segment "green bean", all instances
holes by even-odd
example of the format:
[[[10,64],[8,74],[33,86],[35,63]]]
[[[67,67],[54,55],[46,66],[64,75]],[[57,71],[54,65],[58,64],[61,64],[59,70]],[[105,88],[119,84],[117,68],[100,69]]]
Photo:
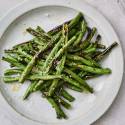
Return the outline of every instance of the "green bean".
[[[75,36],[70,39],[72,40],[70,40],[58,51],[54,57],[54,59],[53,57],[50,64],[49,62],[49,66],[46,66],[46,71],[43,72],[46,73],[47,73],[52,65],[53,61],[60,57],[66,50],[74,41],[76,38],[76,36]],[[45,68],[45,67],[44,66],[44,68]]]
[[[95,49],[94,45],[96,45],[94,43],[90,43],[89,46],[83,51],[90,49],[94,47]]]
[[[26,62],[30,62],[33,57],[34,56],[32,56],[26,52],[21,49],[23,48],[18,48],[17,52],[23,56],[26,57]],[[38,60],[37,64],[41,66],[43,66],[43,64],[44,60],[41,59],[40,61]]]
[[[84,86],[85,89],[91,93],[93,93],[94,92],[92,87],[91,87],[82,79],[76,74],[70,70],[66,68],[63,70],[70,75],[72,75],[70,76]]]
[[[55,44],[58,40],[59,41],[61,34],[61,32],[59,32],[53,36],[52,37],[52,38]]]
[[[54,99],[60,104],[67,109],[70,109],[71,107],[71,105],[67,102],[58,96],[56,95],[54,95]]]
[[[65,52],[67,48],[75,41],[76,37],[75,35],[74,37],[73,37],[60,49],[55,56],[54,60],[55,58],[56,60],[59,56],[60,58],[60,55],[64,53],[64,50]]]
[[[61,32],[59,31],[61,30],[63,25],[65,24],[69,24],[69,27],[74,28],[72,27],[76,26],[77,22],[78,23],[82,16],[82,14],[78,14],[73,20],[66,21],[66,22],[54,28],[48,32],[49,35],[53,35],[57,33],[57,32]]]
[[[40,46],[40,48],[46,45],[47,43],[44,39],[36,37],[35,39],[34,37],[34,42]]]
[[[111,45],[100,54],[95,57],[94,59],[97,61],[100,61],[103,57],[104,59],[104,56],[108,54],[112,49],[118,45],[118,44],[119,43],[115,42]]]
[[[30,52],[32,53],[34,52],[32,52],[31,51],[33,51],[33,47],[31,42],[29,42],[28,46],[29,44],[29,48]]]
[[[84,55],[83,56],[83,57],[89,60],[93,60],[94,61],[90,55],[86,54]]]
[[[27,29],[26,30],[27,32],[36,37],[41,38],[48,40],[52,39],[51,38],[50,36],[45,33],[42,32],[42,33],[36,31],[30,27]]]
[[[106,49],[106,46],[102,44],[99,44],[98,42],[97,47],[99,49]]]
[[[7,69],[6,71],[5,69],[4,75],[9,75],[20,74],[22,72],[21,69]]]
[[[26,68],[24,70],[19,80],[19,82],[23,83],[25,80],[27,76],[31,71],[36,62],[36,61],[39,57],[39,55],[47,49],[50,45],[49,44],[51,43],[48,44],[44,47],[37,53],[35,55],[28,64]]]
[[[33,89],[33,91],[35,91],[39,90],[39,89],[44,82],[41,80],[39,82],[38,80]]]
[[[51,84],[50,88],[48,92],[48,96],[51,96],[54,92],[57,87],[57,86],[59,79],[55,79],[54,81],[53,79],[52,86]],[[66,59],[64,55],[57,67],[57,70],[56,74],[59,75],[60,75],[63,69],[64,65]]]
[[[36,85],[33,87],[33,92],[39,91],[43,91],[47,89],[49,86],[50,88],[51,82],[52,81],[42,81],[41,79],[41,83],[37,81]],[[38,83],[39,83],[39,84],[38,85]]]
[[[94,46],[92,47],[97,48],[99,48],[96,46],[98,46],[100,39],[101,41],[101,36],[102,35],[98,34],[94,43],[93,42]]]
[[[7,49],[9,50],[4,50],[4,51],[6,54],[11,53],[13,53],[13,50]]]
[[[36,40],[36,38],[16,45],[17,45],[13,46],[13,49],[19,48],[18,47],[21,47],[25,45],[26,46],[28,43],[32,42],[34,44],[34,42],[36,42],[37,43],[38,41],[35,41]],[[34,30],[33,31],[35,31],[35,33],[39,32],[39,34],[44,33],[46,34],[45,31],[41,27],[37,26],[37,28],[36,31]],[[55,42],[58,41],[58,39],[61,33],[56,34],[55,36],[53,36],[53,38],[55,40]],[[36,35],[37,36],[38,34]],[[38,31],[36,32],[36,31]],[[41,35],[40,35],[41,36]]]
[[[97,42],[97,45],[98,43],[102,38],[100,34],[98,34],[96,38],[96,41],[94,42]]]
[[[32,56],[26,52],[22,50],[22,48],[20,46],[16,52],[22,55],[30,60],[32,59]]]
[[[26,67],[25,66],[17,61],[18,60],[13,60],[12,58],[8,57],[2,57],[2,61],[3,60],[9,63],[10,63],[15,66],[22,69]]]
[[[87,74],[87,72],[83,71],[82,71],[77,75],[82,78]]]
[[[95,66],[93,67],[97,66],[95,67],[100,67],[100,65],[94,61],[89,59],[89,60],[86,59],[76,55],[67,54],[67,58],[75,61],[79,61],[88,66]]]
[[[22,56],[16,53],[15,54],[11,53],[12,54],[8,54],[7,57],[10,56],[8,57],[14,60],[12,61],[14,61],[17,62],[15,61],[22,62],[24,59],[21,57]]]
[[[87,27],[87,34],[85,39],[88,39],[90,36],[92,32],[92,30],[88,25]],[[84,41],[85,41],[85,40],[84,39]]]
[[[72,67],[67,67],[72,71],[76,71],[76,68]]]
[[[87,48],[90,43],[91,40],[95,34],[97,30],[95,27],[92,29],[92,31],[89,37],[85,40],[83,42],[80,46],[81,49],[83,49]]]
[[[57,98],[58,97],[55,95],[53,96],[56,96],[56,99],[55,97],[47,97],[46,94],[46,90],[43,90],[41,91],[44,96],[52,106],[55,110],[57,115],[58,120],[59,119],[64,118],[65,119],[68,117],[66,115],[61,108],[60,105],[60,101],[61,102],[63,101],[63,103],[62,102],[61,104],[63,104],[64,107],[64,105],[65,104],[66,108],[67,107],[69,107],[69,104],[67,103],[64,103],[64,102],[63,100],[60,100],[62,98]]]
[[[82,29],[80,30],[82,30],[78,36],[77,40],[74,42],[73,46],[74,46],[78,45],[81,41],[84,35],[85,35],[86,29],[86,24],[87,26],[86,22],[82,22],[82,26],[81,24]]]
[[[92,53],[96,51],[96,48],[94,47],[92,47],[86,50],[84,50],[84,54],[85,53],[87,54]]]
[[[68,37],[69,39],[75,35],[77,31],[77,29],[73,29],[69,31]]]
[[[78,82],[65,75],[63,75],[62,78],[67,84],[68,84],[68,83],[77,87],[83,89],[83,86]]]
[[[68,24],[68,26],[70,30],[76,26],[81,19],[83,19],[83,14],[82,13],[78,13],[78,15],[73,19],[62,24],[48,32],[48,34],[52,35],[60,31],[63,25],[64,24]]]
[[[56,102],[53,98],[49,97],[47,97],[47,99],[54,109],[55,109],[57,116],[58,119],[62,118],[66,119],[67,117],[61,108]]]
[[[79,13],[78,14],[74,19],[72,19],[68,26],[70,31],[74,26],[76,26],[77,25],[79,21],[83,19],[83,14],[81,12]]]
[[[93,74],[89,74],[85,76],[84,79],[86,80],[94,78],[101,76],[102,75],[99,75],[95,74],[97,75]]]
[[[73,47],[74,47],[80,43],[82,39],[84,34],[82,33],[84,32],[80,32],[77,39],[76,40],[73,45]]]
[[[66,99],[70,102],[72,102],[76,99],[66,91],[63,89],[62,88],[60,92],[61,96],[64,96],[62,97]]]
[[[97,52],[93,53],[93,55],[91,55],[91,59],[95,60],[93,59],[98,55],[102,53],[102,51],[98,51],[100,50],[96,51]]]
[[[67,65],[77,68],[81,69],[79,70],[84,70],[84,71],[96,74],[110,74],[111,72],[112,71],[108,68],[99,68],[91,67],[83,65],[81,65],[71,62],[73,63],[67,64]]]
[[[79,92],[83,92],[83,89],[77,87],[70,84],[66,84],[66,87],[72,90]]]
[[[68,51],[68,52],[73,53],[80,53],[81,49],[82,48],[75,48],[77,49],[73,48],[70,48]]]
[[[32,69],[36,61],[36,55],[28,64],[27,66],[22,73],[20,77],[19,82],[22,83],[24,82],[27,76],[28,76]]]
[[[17,82],[19,79],[19,77],[13,77],[5,76],[4,78],[3,76],[3,80],[6,84],[7,83]]]
[[[37,26],[36,31],[40,33],[45,33],[45,31],[39,26]]]
[[[63,25],[68,24],[72,21],[70,20],[68,21],[67,21],[60,25],[54,28],[48,32],[49,35],[53,35],[58,32],[61,31]]]
[[[19,78],[19,82],[23,83],[25,80],[27,76],[31,71],[36,62],[36,61],[39,57],[39,55],[49,48],[51,48],[49,47],[53,44],[53,40],[51,43],[49,43],[46,45],[40,50],[39,51],[39,52],[35,54],[31,61],[28,63],[27,67],[26,67],[21,75],[20,80]]]
[[[41,87],[37,89],[40,90],[38,89],[43,90],[44,90],[49,88],[51,84],[51,81],[47,81],[45,82],[43,82],[45,83],[41,85],[43,86],[39,86]]]
[[[43,70],[47,70],[43,73],[47,73],[48,72],[50,68],[49,65],[51,65],[50,62],[51,64],[56,53],[61,45],[61,44],[64,40],[64,38],[60,39],[59,41],[52,50],[50,54],[48,56],[44,64],[43,69]]]
[[[23,97],[23,100],[27,99],[29,95],[33,92],[33,89],[37,82],[38,81],[33,81],[28,87]]]
[[[56,70],[57,70],[56,74],[59,75],[60,75],[64,67],[64,66],[66,59],[66,52],[60,61],[61,62],[57,65]],[[48,96],[51,96],[54,92],[57,87],[58,81],[60,80],[56,79],[54,81],[53,79],[52,85],[50,87],[48,94]],[[67,25],[63,25],[63,32],[64,44],[68,42],[68,26]]]
[[[19,47],[26,46],[29,42],[33,42],[33,40],[28,40],[28,41],[20,43],[14,46],[13,45],[13,49],[17,49]]]
[[[48,80],[57,79],[61,79],[63,77],[60,75],[45,75],[39,74],[35,74],[28,77],[30,78],[28,79],[33,80]]]
[[[17,62],[17,59],[11,54],[7,54],[6,57],[7,58],[12,61],[15,62]]]

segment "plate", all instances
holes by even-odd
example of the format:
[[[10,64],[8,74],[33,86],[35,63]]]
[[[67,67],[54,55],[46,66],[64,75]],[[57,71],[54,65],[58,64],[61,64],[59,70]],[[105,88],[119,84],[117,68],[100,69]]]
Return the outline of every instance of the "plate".
[[[46,31],[72,18],[80,11],[84,14],[90,26],[97,26],[98,32],[102,35],[103,39],[105,45],[109,45],[116,40],[119,44],[119,46],[113,50],[111,54],[105,60],[102,65],[105,67],[110,67],[112,70],[112,74],[107,76],[103,76],[99,78],[88,81],[89,84],[95,89],[95,93],[91,94],[79,93],[71,91],[70,92],[76,99],[76,101],[72,103],[73,108],[66,112],[70,118],[67,120],[60,120],[56,119],[56,115],[55,115],[54,111],[45,99],[41,97],[41,93],[35,93],[30,96],[29,100],[23,102],[22,98],[23,94],[27,87],[29,83],[26,83],[22,85],[17,84],[11,85],[7,85],[3,83],[2,79],[3,71],[8,68],[8,64],[2,61],[0,63],[1,71],[0,69],[1,81],[0,88],[1,92],[0,97],[1,102],[0,105],[0,118],[5,118],[10,120],[13,124],[24,125],[65,125],[87,125],[91,124],[101,116],[109,107],[112,103],[117,94],[121,84],[123,72],[123,55],[120,42],[115,32],[112,27],[106,19],[95,9],[86,3],[81,0],[48,0],[44,1],[38,0],[29,0],[16,7],[7,14],[0,22],[0,57],[2,57],[4,49],[10,48],[14,45],[20,42],[20,43],[32,38],[32,37],[25,32],[26,27],[35,27],[38,25],[42,26]]]

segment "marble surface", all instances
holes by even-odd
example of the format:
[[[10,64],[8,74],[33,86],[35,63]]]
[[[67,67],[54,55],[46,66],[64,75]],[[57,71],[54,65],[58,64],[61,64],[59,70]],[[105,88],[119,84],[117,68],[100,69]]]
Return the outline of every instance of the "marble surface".
[[[125,52],[125,9],[122,9],[120,4],[120,7],[118,3],[120,0],[86,0],[86,2],[87,2],[93,6],[99,11],[107,18],[114,28],[119,37],[123,48],[123,52]],[[124,79],[125,75],[124,73],[123,82],[121,86],[120,90],[117,97],[112,105],[106,113],[98,120],[94,123],[91,125],[125,125],[125,117],[124,119],[125,113],[125,77]],[[24,0],[0,0],[0,18],[8,11],[12,8],[16,6],[18,4]],[[2,125],[14,125],[14,123],[10,120],[6,118],[0,117],[0,121],[2,121]],[[121,0],[122,1],[124,1],[125,3],[125,0]]]

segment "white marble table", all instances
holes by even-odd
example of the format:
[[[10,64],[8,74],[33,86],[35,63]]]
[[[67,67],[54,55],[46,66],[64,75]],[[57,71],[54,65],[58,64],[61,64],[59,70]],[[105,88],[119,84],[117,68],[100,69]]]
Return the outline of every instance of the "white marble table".
[[[125,11],[124,13],[118,5],[117,2],[119,0],[86,0],[86,1],[97,9],[107,18],[114,28],[118,35],[120,39],[122,44],[123,50],[125,53]],[[125,82],[125,78],[123,78],[123,84],[122,84],[118,95],[116,99],[112,105],[109,109],[100,119],[96,121],[93,125],[125,125]],[[24,0],[0,0],[0,18],[10,9],[14,7],[18,4]],[[0,117],[0,125],[2,120],[2,125],[12,125],[14,124],[10,121],[4,118]]]

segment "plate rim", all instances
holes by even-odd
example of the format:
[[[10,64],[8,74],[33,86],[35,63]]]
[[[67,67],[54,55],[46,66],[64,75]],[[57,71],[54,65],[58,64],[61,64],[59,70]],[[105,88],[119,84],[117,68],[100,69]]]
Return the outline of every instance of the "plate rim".
[[[53,6],[53,5],[70,7],[71,8],[78,10],[80,10],[78,8],[80,4],[87,7],[88,8],[94,12],[91,13],[96,14],[97,18],[99,16],[107,26],[112,32],[117,41],[120,43],[121,56],[122,64],[122,68],[121,73],[119,86],[116,89],[114,93],[110,99],[111,99],[99,113],[96,113],[94,117],[89,120],[83,121],[85,122],[84,124],[86,125],[91,124],[101,117],[108,109],[112,104],[117,95],[119,90],[122,83],[123,78],[124,66],[124,62],[123,49],[122,49],[120,41],[117,35],[112,26],[106,18],[97,10],[86,2],[81,0],[48,0],[44,1],[38,0],[29,0],[22,2],[18,5],[6,13],[6,14],[0,21],[0,23],[2,26],[0,30],[0,38],[1,38],[5,31],[12,22],[17,18],[23,14],[33,9],[45,6],[49,6],[49,5]],[[0,97],[0,98],[4,98],[1,92]],[[26,121],[29,119],[24,118],[20,118],[23,120],[25,119]],[[81,119],[80,122],[77,124],[83,124]],[[68,121],[68,125],[71,124],[73,125],[75,123],[69,123]],[[12,111],[17,115],[17,111],[16,113],[13,109]],[[3,103],[7,105],[8,105],[7,101],[6,103]],[[10,105],[8,106],[11,108],[13,108]],[[12,13],[14,13],[15,12],[14,16]],[[18,117],[21,116],[20,114]],[[5,98],[4,101],[6,101]],[[30,121],[29,124],[31,121],[30,119]],[[25,9],[22,9],[23,8]],[[35,123],[36,125],[36,122]]]

